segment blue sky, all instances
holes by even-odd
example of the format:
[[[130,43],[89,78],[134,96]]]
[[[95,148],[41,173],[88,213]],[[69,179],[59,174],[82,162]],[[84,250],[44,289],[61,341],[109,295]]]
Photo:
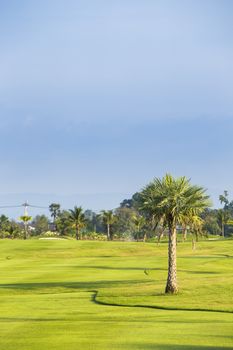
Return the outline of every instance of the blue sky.
[[[172,0],[120,0],[116,1],[98,0],[29,0],[0,0],[0,159],[1,163],[0,182],[0,205],[18,204],[27,199],[38,205],[45,205],[58,200],[64,207],[69,208],[76,204],[97,210],[117,207],[122,199],[129,197],[154,177],[170,172],[176,176],[185,175],[194,182],[208,188],[216,206],[218,195],[228,189],[233,198],[232,174],[233,170],[232,136],[233,128],[233,3],[229,0]]]

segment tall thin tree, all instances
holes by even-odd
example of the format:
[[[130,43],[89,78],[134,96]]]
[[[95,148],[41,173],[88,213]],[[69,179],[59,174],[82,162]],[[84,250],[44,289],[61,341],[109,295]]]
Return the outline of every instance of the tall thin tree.
[[[50,207],[49,205],[49,210],[51,214],[51,216],[53,219],[53,227],[54,225],[53,230],[55,231],[57,230],[56,221],[56,220],[60,213],[60,204],[58,203],[51,203]]]
[[[32,218],[33,217],[26,215],[24,215],[20,217],[20,220],[23,221],[24,227],[24,239],[26,240],[28,236],[28,225],[30,220],[31,222]]]
[[[113,210],[103,210],[100,215],[104,224],[106,225],[107,231],[107,238],[108,240],[112,240],[112,234],[111,229],[112,225],[116,222],[117,218],[114,214]]]
[[[204,209],[210,205],[209,198],[202,187],[191,185],[190,180],[184,177],[175,178],[168,174],[160,180],[160,178],[156,178],[143,189],[142,193],[142,197],[144,200],[143,209],[148,211],[158,219],[163,218],[167,224],[169,232],[168,255],[168,272],[166,288],[165,289],[165,293],[177,293],[178,289],[176,263],[176,229],[178,224],[180,224],[185,216],[198,216]]]

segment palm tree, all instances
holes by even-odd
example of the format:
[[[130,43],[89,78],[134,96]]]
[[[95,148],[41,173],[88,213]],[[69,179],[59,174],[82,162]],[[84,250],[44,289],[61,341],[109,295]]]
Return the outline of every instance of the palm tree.
[[[198,240],[199,235],[203,235],[202,229],[203,229],[204,220],[198,216],[196,215],[195,215],[190,218],[189,225],[190,231],[192,235],[192,249],[195,250],[196,248],[196,243]]]
[[[76,239],[79,240],[80,238],[80,231],[86,224],[86,220],[82,207],[79,207],[75,206],[73,210],[71,208],[69,211],[69,222],[70,222],[72,227],[75,228],[76,234]]]
[[[106,210],[108,211],[103,210],[100,215],[103,221],[107,228],[107,238],[108,240],[112,240],[111,230],[111,226],[114,224],[117,219],[118,218],[114,215],[113,210]]]
[[[56,231],[57,229],[56,220],[60,213],[60,204],[56,203],[51,203],[50,207],[49,205],[49,210],[51,214],[51,216],[53,219],[53,230]]]
[[[137,235],[136,238],[138,242],[139,240],[139,235],[140,231],[145,224],[145,218],[141,215],[137,214],[132,217],[134,218],[132,218],[137,231]]]
[[[190,221],[188,217],[186,216],[185,216],[181,219],[181,223],[180,221],[182,228],[183,243],[184,242],[185,242],[187,237],[187,233],[189,228]]]
[[[23,221],[24,227],[24,238],[26,241],[28,234],[28,224],[30,220],[31,222],[32,218],[33,217],[26,215],[24,215],[20,217],[20,220]]]
[[[168,228],[169,232],[168,255],[168,273],[167,282],[165,290],[165,293],[177,293],[178,289],[176,269],[176,228],[178,224],[180,224],[185,216],[189,217],[200,214],[204,209],[210,205],[209,198],[205,193],[205,191],[202,187],[191,185],[189,180],[185,177],[173,178],[171,175],[167,174],[162,179],[156,178],[143,189],[142,196],[144,200],[143,209],[148,211],[158,220],[162,217]]]
[[[221,234],[223,238],[225,235],[225,228],[227,224],[231,217],[229,211],[225,209],[219,209],[217,214],[217,218],[220,226],[221,228]]]
[[[166,220],[165,222],[164,218],[163,216],[159,222],[158,221],[155,227],[156,229],[158,226],[158,232],[157,245],[159,245],[162,237],[163,237],[164,233],[166,229]]]

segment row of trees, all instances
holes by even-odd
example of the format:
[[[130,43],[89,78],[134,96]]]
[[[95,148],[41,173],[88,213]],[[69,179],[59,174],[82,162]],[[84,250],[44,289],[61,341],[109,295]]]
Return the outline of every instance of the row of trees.
[[[144,241],[148,239],[157,239],[158,243],[164,235],[168,236],[168,225],[164,224],[162,219],[159,221],[153,217],[144,204],[143,192],[133,194],[131,199],[124,199],[116,210],[103,210],[98,214],[90,210],[84,210],[80,207],[75,207],[69,210],[62,210],[60,204],[56,203],[52,203],[49,208],[51,216],[50,220],[46,215],[38,215],[33,218],[29,216],[20,216],[20,223],[10,219],[4,215],[0,215],[0,238],[22,238],[26,239],[29,236],[37,236],[47,234],[52,235],[69,236],[73,236],[77,239],[103,239],[112,240],[114,239]],[[177,230],[184,242],[188,234],[192,239],[194,249],[196,241],[200,235],[215,235],[230,236],[233,232],[233,201],[229,200],[227,191],[218,197],[223,207],[220,209],[212,209],[208,208],[204,209],[198,218],[194,218],[194,221],[190,224],[189,220],[185,218],[178,224]]]
[[[4,215],[0,215],[0,238],[22,238],[26,239],[29,236],[37,236],[49,233],[50,235],[73,236],[77,239],[104,239],[111,240],[115,239],[140,241],[155,238],[159,241],[164,235],[168,236],[168,225],[162,221],[164,219],[157,220],[145,206],[144,190],[134,194],[131,199],[124,199],[116,210],[104,210],[98,214],[90,210],[85,211],[80,207],[75,207],[69,210],[62,210],[60,204],[56,203],[52,203],[49,207],[51,219],[44,215],[38,215],[32,219],[30,216],[20,216],[20,223],[10,219]],[[191,224],[187,217],[178,223],[177,230],[184,242],[188,235],[192,237],[193,245],[195,249],[195,242],[200,235],[217,235],[228,236],[233,234],[233,201],[229,200],[228,192],[224,191],[219,197],[222,207],[221,209],[215,209],[205,208],[199,216],[195,218]]]

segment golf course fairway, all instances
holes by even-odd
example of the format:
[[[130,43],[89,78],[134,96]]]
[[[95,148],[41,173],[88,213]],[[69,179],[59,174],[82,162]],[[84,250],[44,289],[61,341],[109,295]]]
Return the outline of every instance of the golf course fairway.
[[[178,277],[180,292],[176,295],[164,295],[167,273],[167,244],[163,243],[158,246],[154,243],[77,241],[73,240],[40,240],[32,239],[27,241],[17,240],[0,240],[0,264],[1,268],[0,289],[0,350],[85,350],[89,349],[98,350],[132,349],[151,350],[188,350],[233,349],[233,306],[232,302],[233,290],[233,280],[232,271],[233,257],[232,240],[207,240],[198,242],[196,250],[192,251],[190,242],[178,243]]]

